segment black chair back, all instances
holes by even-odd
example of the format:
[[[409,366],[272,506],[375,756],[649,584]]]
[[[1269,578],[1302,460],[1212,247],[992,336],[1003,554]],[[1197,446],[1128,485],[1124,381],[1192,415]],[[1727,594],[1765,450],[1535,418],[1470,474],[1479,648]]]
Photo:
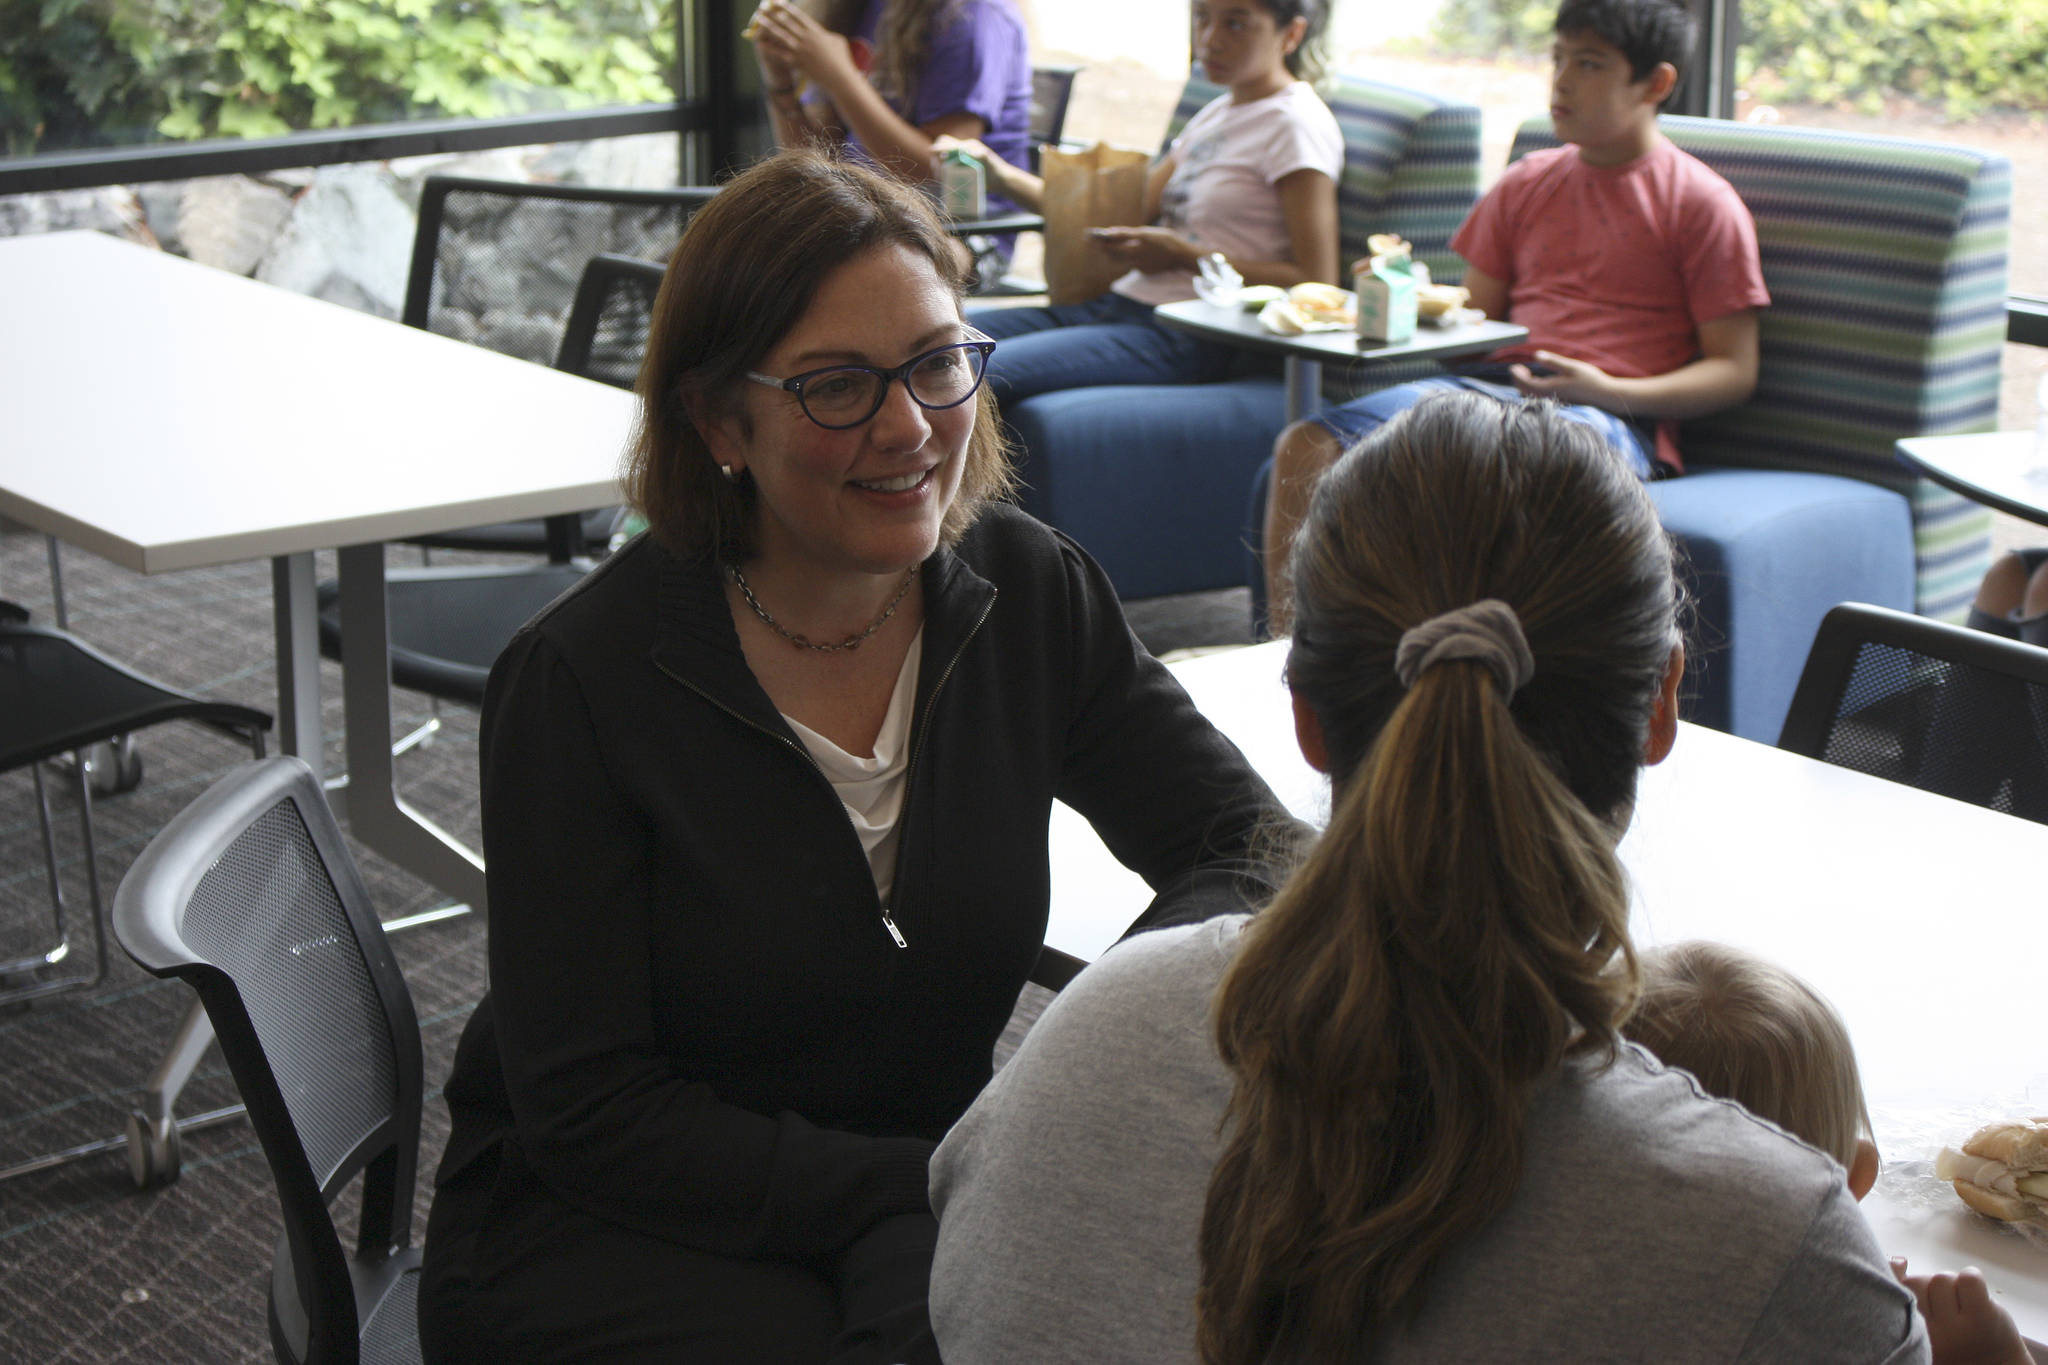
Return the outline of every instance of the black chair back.
[[[664,274],[663,264],[610,252],[594,256],[584,268],[554,363],[558,369],[627,389],[634,386],[651,329],[653,308]]]
[[[402,322],[543,364],[553,359],[586,261],[603,252],[666,262],[691,214],[716,193],[715,187],[632,189],[510,182],[433,175],[424,182]]]
[[[239,767],[204,793],[153,840],[124,879],[114,901],[115,934],[128,954],[153,975],[187,980],[206,1009],[275,1178],[285,1227],[274,1259],[270,1307],[272,1339],[280,1360],[298,1363],[419,1359],[415,1313],[419,1252],[409,1246],[422,1099],[422,1053],[412,1001],[314,774],[297,758],[277,757]],[[362,1201],[356,1252],[345,1256],[329,1205],[360,1174]]]
[[[1080,69],[1075,66],[1052,65],[1032,67],[1032,92],[1028,127],[1030,147],[1030,169],[1035,173],[1040,169],[1040,147],[1045,144],[1060,146],[1074,80]]]
[[[2013,815],[2048,823],[2048,650],[1975,630],[1888,609],[1853,603],[1834,607],[1824,618],[1801,675],[1778,743],[1781,748]]]

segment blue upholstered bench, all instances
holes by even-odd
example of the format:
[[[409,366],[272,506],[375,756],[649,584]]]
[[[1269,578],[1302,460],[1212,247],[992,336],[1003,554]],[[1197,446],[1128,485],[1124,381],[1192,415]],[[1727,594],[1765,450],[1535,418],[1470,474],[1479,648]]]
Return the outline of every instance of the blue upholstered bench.
[[[1836,603],[1850,599],[1959,620],[1988,561],[1990,514],[1908,471],[1894,458],[1893,443],[1903,436],[1986,430],[1995,424],[2003,336],[2011,169],[2007,159],[1959,147],[1807,129],[1666,116],[1666,135],[1728,179],[1754,214],[1771,306],[1760,315],[1760,385],[1747,403],[1681,429],[1688,475],[1651,486],[1663,521],[1684,552],[1695,602],[1687,715],[1702,724],[1774,743],[1820,618]],[[1510,157],[1555,144],[1547,119],[1522,126]],[[1262,481],[1252,495],[1251,527],[1264,500]],[[1246,565],[1256,595],[1262,586],[1254,559]]]
[[[1241,579],[1243,489],[1284,424],[1284,390],[1278,374],[1263,374],[1205,386],[1114,386],[1045,393],[1014,404],[1004,413],[1019,441],[1024,508],[1073,536],[1099,560],[1125,598],[1235,586]],[[1388,230],[1406,236],[1439,279],[1455,282],[1464,268],[1447,243],[1478,195],[1480,111],[1441,98],[1360,79],[1337,77],[1322,90],[1346,137],[1345,165],[1339,189],[1341,262],[1364,254],[1367,235]],[[1172,125],[1174,131],[1222,90],[1196,79],[1184,91]],[[1354,392],[1361,377],[1326,364],[1326,392]],[[1374,382],[1391,382],[1425,370],[1374,372]]]

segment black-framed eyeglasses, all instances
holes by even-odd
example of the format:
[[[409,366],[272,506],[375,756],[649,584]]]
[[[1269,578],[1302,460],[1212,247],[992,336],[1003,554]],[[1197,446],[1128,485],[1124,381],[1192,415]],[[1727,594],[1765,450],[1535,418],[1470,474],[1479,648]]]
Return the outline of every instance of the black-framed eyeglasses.
[[[901,380],[914,402],[926,410],[945,410],[966,402],[980,389],[995,341],[967,327],[972,339],[928,350],[891,369],[860,365],[840,365],[813,370],[785,379],[748,370],[748,380],[795,394],[807,418],[825,429],[842,430],[866,423],[882,408],[890,381]]]

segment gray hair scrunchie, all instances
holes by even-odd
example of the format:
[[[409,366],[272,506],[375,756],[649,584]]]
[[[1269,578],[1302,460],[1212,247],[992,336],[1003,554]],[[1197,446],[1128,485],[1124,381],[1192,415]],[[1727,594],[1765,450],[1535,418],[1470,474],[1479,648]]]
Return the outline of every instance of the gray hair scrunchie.
[[[1534,676],[1534,659],[1514,608],[1501,600],[1489,598],[1440,614],[1406,631],[1398,643],[1394,672],[1404,688],[1411,687],[1423,672],[1441,662],[1464,659],[1480,660],[1493,674],[1505,699],[1511,697]]]

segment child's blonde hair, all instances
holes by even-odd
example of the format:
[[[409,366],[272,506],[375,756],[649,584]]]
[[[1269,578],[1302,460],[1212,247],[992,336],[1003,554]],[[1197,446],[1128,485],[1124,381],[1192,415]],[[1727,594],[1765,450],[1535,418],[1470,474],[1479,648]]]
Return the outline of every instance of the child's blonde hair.
[[[1859,1140],[1870,1132],[1870,1122],[1851,1041],[1836,1010],[1807,984],[1783,968],[1722,943],[1692,941],[1645,951],[1641,957],[1641,990],[1634,1013],[1622,1024],[1623,1033],[1669,1065],[1691,1072],[1710,1095],[1732,1099],[1834,1157],[1847,1169],[1855,1162]]]

